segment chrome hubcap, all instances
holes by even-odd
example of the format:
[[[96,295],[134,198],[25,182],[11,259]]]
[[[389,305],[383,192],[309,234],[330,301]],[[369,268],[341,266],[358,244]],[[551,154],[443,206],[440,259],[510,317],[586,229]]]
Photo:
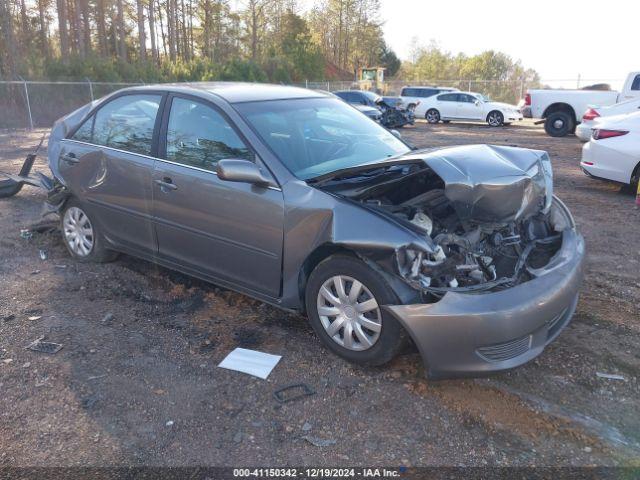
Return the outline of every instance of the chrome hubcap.
[[[427,115],[427,121],[431,123],[434,123],[438,121],[438,115],[434,112],[429,112]]]
[[[500,122],[499,115],[494,113],[489,116],[489,122],[491,126],[496,126],[500,124]]]
[[[71,251],[77,255],[83,257],[89,255],[93,247],[94,237],[92,226],[86,214],[79,207],[71,207],[65,211],[64,218],[63,217],[64,238]]]
[[[317,308],[319,317],[326,332],[336,343],[349,350],[358,351],[366,350],[372,347],[378,339],[381,331],[382,325],[381,313],[377,302],[370,290],[360,282],[354,278],[342,275],[330,277],[320,288],[317,299]]]
[[[564,124],[563,120],[557,119],[559,120],[555,120],[553,124],[554,128],[559,129],[563,128]]]

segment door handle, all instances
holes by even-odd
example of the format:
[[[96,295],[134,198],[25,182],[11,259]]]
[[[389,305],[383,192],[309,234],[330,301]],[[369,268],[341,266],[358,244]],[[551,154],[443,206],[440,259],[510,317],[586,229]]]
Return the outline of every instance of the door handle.
[[[69,154],[64,154],[60,156],[61,160],[71,165],[74,165],[79,163],[79,159],[72,153],[67,153]]]
[[[172,182],[171,178],[165,176],[162,180],[158,179],[154,182],[159,185],[163,191],[172,190],[177,190],[178,187]]]

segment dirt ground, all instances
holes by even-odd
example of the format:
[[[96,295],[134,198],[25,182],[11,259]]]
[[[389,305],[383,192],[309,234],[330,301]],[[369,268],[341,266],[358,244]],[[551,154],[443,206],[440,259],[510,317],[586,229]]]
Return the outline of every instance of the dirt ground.
[[[640,211],[635,209],[633,196],[613,184],[589,179],[578,169],[581,145],[575,137],[551,138],[530,123],[495,130],[482,125],[453,124],[432,126],[421,123],[401,133],[417,146],[493,143],[548,150],[554,165],[556,193],[569,205],[588,244],[588,268],[575,320],[538,359],[519,369],[487,378],[436,382],[426,381],[418,353],[409,352],[382,368],[359,368],[336,357],[322,347],[303,317],[286,313],[246,297],[127,256],[107,265],[73,263],[65,250],[58,231],[33,232],[32,239],[21,238],[20,232],[39,222],[44,194],[30,186],[13,198],[0,200],[0,466],[149,465],[159,466],[408,465],[414,466],[555,465],[640,465]],[[284,356],[267,381],[215,367],[236,345]],[[43,131],[31,132],[0,132],[0,169],[16,171]],[[303,382],[315,389],[315,395],[282,405],[273,400],[273,391],[285,385]],[[64,346],[57,354],[37,353],[23,348],[40,336]],[[305,436],[330,441],[328,446],[314,446]],[[600,378],[596,372],[621,375],[623,380]],[[39,159],[37,169],[47,171],[44,161]]]

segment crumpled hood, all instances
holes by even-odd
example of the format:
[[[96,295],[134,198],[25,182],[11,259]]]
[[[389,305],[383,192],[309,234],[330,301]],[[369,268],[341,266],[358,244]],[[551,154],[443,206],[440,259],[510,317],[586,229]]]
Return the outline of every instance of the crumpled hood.
[[[468,221],[495,223],[506,223],[523,219],[540,211],[546,213],[550,207],[553,193],[551,164],[548,154],[543,151],[511,147],[484,145],[471,145],[418,152],[412,152],[410,156],[422,159],[445,183],[445,195],[452,203],[461,220]]]

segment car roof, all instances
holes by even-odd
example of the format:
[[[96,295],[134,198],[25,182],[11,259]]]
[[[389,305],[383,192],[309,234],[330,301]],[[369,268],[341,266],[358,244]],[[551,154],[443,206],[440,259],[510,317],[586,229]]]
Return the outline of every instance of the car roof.
[[[223,99],[230,103],[235,103],[290,99],[330,97],[327,94],[320,92],[303,88],[271,84],[240,82],[192,82],[190,83],[172,83],[140,86],[128,88],[124,90],[140,91],[149,90],[160,90],[181,93],[195,94],[201,96],[214,95]]]
[[[408,85],[402,88],[426,89],[437,89],[449,91],[457,91],[458,89],[454,87],[450,87],[432,86],[414,86]]]

